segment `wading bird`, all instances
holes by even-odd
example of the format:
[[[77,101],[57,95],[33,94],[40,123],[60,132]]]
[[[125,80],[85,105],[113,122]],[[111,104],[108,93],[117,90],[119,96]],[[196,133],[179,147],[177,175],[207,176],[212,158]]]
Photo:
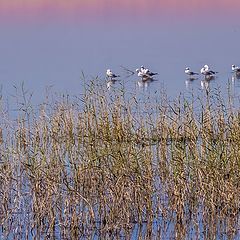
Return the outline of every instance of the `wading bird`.
[[[194,75],[198,75],[200,74],[192,71],[191,71],[189,67],[186,67],[185,70],[185,74],[190,75],[188,76],[193,77]]]
[[[107,69],[106,74],[107,77],[111,80],[115,78],[120,77],[119,75],[115,75],[110,69]]]
[[[151,72],[150,70],[146,68],[142,65],[140,68],[140,72],[143,72],[141,73],[146,74],[151,77],[152,76],[159,74],[157,73]]]
[[[205,77],[205,78],[209,80],[214,78],[215,76],[215,74],[219,73],[211,70],[210,71],[210,67],[208,65],[204,65],[201,69],[200,71],[202,75],[203,74]]]
[[[240,74],[240,67],[237,66],[233,64],[232,67],[232,71],[235,73]]]

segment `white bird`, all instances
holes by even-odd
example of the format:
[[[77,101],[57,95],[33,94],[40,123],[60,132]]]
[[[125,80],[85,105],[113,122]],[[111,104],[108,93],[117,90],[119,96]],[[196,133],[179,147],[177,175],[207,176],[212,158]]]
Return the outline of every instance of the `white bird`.
[[[106,74],[107,77],[111,79],[115,78],[120,77],[119,75],[115,75],[110,69],[107,69]]]
[[[153,76],[159,74],[157,73],[151,72],[150,70],[146,68],[142,65],[140,69],[141,72],[148,75],[149,76]]]
[[[218,72],[210,70],[210,67],[208,65],[204,65],[205,68],[207,72],[213,75],[217,74]]]
[[[200,73],[204,75],[207,75],[207,69],[205,67],[205,66],[201,68]]]
[[[219,73],[211,70],[210,71],[210,67],[208,65],[204,65],[201,69],[200,71],[202,75],[203,74],[205,77],[210,78],[214,77],[216,73]]]
[[[144,80],[148,80],[152,79],[152,76],[151,76],[144,71],[143,71],[140,69],[136,69],[136,70],[138,77],[141,77],[143,81]]]
[[[136,70],[137,74],[139,77],[143,77],[144,73],[139,69],[137,68]]]
[[[189,67],[186,67],[185,69],[185,73],[190,76],[198,75],[200,74],[192,71],[191,71]]]
[[[142,65],[140,68],[141,73],[142,72],[145,72],[145,67]]]
[[[237,66],[233,64],[232,67],[232,71],[235,73],[240,74],[240,67]]]

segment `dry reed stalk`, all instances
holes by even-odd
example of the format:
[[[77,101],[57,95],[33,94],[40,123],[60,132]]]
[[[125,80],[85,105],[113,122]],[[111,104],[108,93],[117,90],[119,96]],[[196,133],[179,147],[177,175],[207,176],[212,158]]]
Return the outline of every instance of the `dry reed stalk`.
[[[123,89],[117,90],[109,95],[100,83],[91,82],[87,88],[82,103],[72,101],[67,95],[50,103],[41,105],[39,111],[33,110],[27,96],[23,98],[23,105],[15,123],[9,120],[0,124],[7,126],[0,134],[1,149],[0,174],[0,222],[2,229],[1,235],[5,238],[47,238],[78,239],[99,236],[106,239],[120,238],[121,234],[130,239],[134,226],[139,226],[139,238],[170,237],[177,239],[212,239],[224,236],[230,239],[238,236],[239,200],[240,188],[239,184],[240,170],[240,123],[239,111],[227,106],[219,92],[208,91],[204,98],[190,101],[181,96],[171,103],[164,94],[154,102],[147,99],[144,103],[135,96],[127,98]],[[194,108],[198,103],[198,110]]]

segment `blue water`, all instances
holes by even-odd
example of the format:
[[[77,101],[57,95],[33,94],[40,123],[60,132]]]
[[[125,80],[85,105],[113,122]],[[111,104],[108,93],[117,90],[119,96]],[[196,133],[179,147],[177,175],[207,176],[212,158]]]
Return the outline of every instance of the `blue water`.
[[[204,64],[210,65],[212,69],[219,72],[217,78],[210,85],[226,88],[226,83],[232,78],[231,69],[231,64],[240,64],[238,47],[240,38],[240,28],[239,24],[218,16],[211,19],[191,18],[179,19],[175,16],[170,22],[170,18],[149,18],[143,16],[141,20],[129,17],[129,23],[118,20],[106,21],[92,21],[86,22],[62,21],[54,18],[50,21],[22,22],[2,22],[0,36],[1,41],[0,50],[0,81],[4,94],[8,95],[14,92],[13,85],[20,86],[23,81],[26,88],[32,91],[34,95],[34,101],[40,101],[45,97],[45,88],[51,86],[54,91],[77,95],[83,91],[83,73],[87,81],[96,77],[104,80],[106,68],[110,68],[117,74],[121,75],[120,80],[126,80],[126,89],[133,90],[138,83],[137,76],[126,79],[127,74],[121,66],[126,67],[133,71],[143,65],[158,73],[156,80],[147,86],[150,91],[161,91],[163,84],[169,96],[175,97],[181,92],[187,92],[192,89],[201,89],[201,83],[202,77],[195,81],[186,83],[187,79],[183,71],[187,65],[194,71],[199,71]],[[234,85],[238,92],[239,84],[236,80]]]

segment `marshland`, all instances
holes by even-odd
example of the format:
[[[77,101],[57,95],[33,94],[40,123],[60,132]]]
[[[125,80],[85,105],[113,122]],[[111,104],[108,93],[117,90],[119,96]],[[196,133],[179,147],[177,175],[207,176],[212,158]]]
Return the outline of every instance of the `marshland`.
[[[78,96],[49,94],[43,102],[38,105],[31,104],[31,94],[24,90],[24,85],[20,89],[15,114],[9,113],[3,98],[1,99],[0,176],[0,231],[3,239],[234,239],[239,237],[240,189],[239,183],[240,171],[240,120],[239,109],[234,102],[230,91],[228,97],[224,96],[218,88],[204,90],[201,96],[186,97],[182,94],[171,100],[164,90],[155,95],[146,95],[128,94],[124,86],[120,84],[110,91],[106,91],[105,82],[95,79],[84,85],[84,93]]]
[[[89,1],[79,0],[24,0],[18,1],[0,0],[0,7],[0,229],[0,240],[30,239],[164,239],[240,239],[239,229],[240,127],[239,102],[240,76],[232,65],[240,66],[238,48],[240,39],[239,14],[240,1],[236,0],[157,1],[153,0],[93,0]],[[154,74],[152,80],[144,80],[139,71],[148,68]],[[211,80],[207,79],[211,71],[217,72]],[[107,81],[105,72],[110,70]]]

